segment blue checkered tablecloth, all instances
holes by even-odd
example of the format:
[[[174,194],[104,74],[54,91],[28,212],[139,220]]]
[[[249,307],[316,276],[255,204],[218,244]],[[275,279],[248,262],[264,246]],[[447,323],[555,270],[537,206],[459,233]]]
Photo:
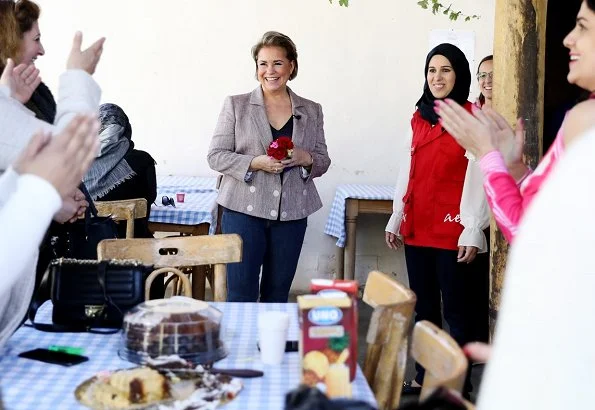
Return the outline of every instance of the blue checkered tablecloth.
[[[85,333],[45,333],[29,327],[22,327],[10,338],[5,347],[0,350],[0,382],[5,410],[49,409],[53,410],[84,409],[74,397],[74,390],[82,382],[100,371],[126,368],[136,366],[119,358],[117,353],[121,335],[100,335]],[[229,352],[229,356],[216,364],[221,368],[247,368],[263,370],[265,374],[263,378],[243,379],[244,387],[236,399],[223,407],[227,410],[254,409],[283,409],[285,393],[298,386],[300,375],[299,353],[287,353],[282,364],[277,366],[268,366],[261,363],[257,349],[257,319],[259,311],[274,310],[289,312],[292,318],[288,337],[292,340],[298,339],[297,304],[217,303],[211,303],[223,312],[223,339]],[[70,367],[65,367],[17,357],[20,352],[50,345],[63,345],[84,348],[89,361]],[[353,386],[353,397],[375,404],[375,399],[359,367]],[[42,322],[51,322],[51,303],[47,301],[38,312],[37,321]]]
[[[216,192],[216,185],[217,177],[184,176],[176,175],[157,175],[157,182],[158,190],[162,189],[173,190],[180,190],[177,192],[183,192],[188,193],[195,192]]]
[[[214,235],[217,222],[217,207],[216,200],[217,196],[216,183],[217,177],[182,176],[174,175],[159,175],[157,178],[157,198],[154,204],[151,205],[150,221],[154,222],[185,225],[196,225],[204,223],[209,223],[209,233]],[[162,205],[162,196],[173,197],[176,204],[175,207]],[[184,203],[179,203],[176,198],[176,193],[185,193],[185,198]]]
[[[216,228],[217,216],[217,206],[216,199],[218,194],[216,191],[208,192],[203,192],[185,193],[185,199],[183,204],[176,201],[176,193],[180,192],[179,190],[171,189],[160,190],[159,187],[156,203],[151,206],[150,222],[155,222],[186,225],[197,225],[203,223],[210,223],[209,233],[214,234]],[[174,208],[172,205],[164,206],[160,203],[164,195],[174,198],[176,204]]]
[[[346,198],[377,200],[392,200],[394,196],[394,186],[390,185],[374,185],[352,184],[345,184],[337,186],[335,195],[327,221],[323,232],[337,238],[336,246],[341,247],[345,247],[346,236],[345,225]]]

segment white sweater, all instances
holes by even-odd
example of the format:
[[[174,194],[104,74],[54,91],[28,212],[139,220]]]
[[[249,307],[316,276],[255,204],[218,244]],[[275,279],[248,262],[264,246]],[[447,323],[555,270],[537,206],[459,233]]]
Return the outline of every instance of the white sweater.
[[[595,152],[595,129],[592,129],[570,146],[567,152],[545,182],[524,217],[509,257],[492,354],[484,375],[479,396],[478,410],[528,409],[558,410],[595,408],[593,389],[595,377],[595,296],[595,262],[593,258],[595,215],[593,208],[595,201],[595,162],[592,157]]]
[[[53,125],[35,118],[35,114],[18,101],[9,97],[9,89],[5,86],[0,86],[0,170],[5,170],[10,166],[35,133],[41,129],[48,131],[56,132],[64,128],[77,113],[89,114],[96,113],[98,109],[101,92],[99,87],[89,74],[82,70],[68,70],[60,76],[56,119]]]
[[[0,346],[2,346],[19,325],[25,314],[34,290],[38,249],[41,242],[54,214],[61,208],[61,199],[54,187],[43,179],[34,175],[24,175],[20,176],[10,167],[0,178],[0,224],[2,231],[0,238],[0,264],[2,271],[2,276],[0,280]]]
[[[38,249],[53,216],[61,206],[61,199],[54,187],[44,180],[34,175],[18,175],[9,166],[27,144],[34,132],[42,128],[55,132],[66,126],[72,117],[78,113],[97,113],[99,104],[100,89],[93,79],[87,73],[80,70],[69,70],[61,76],[56,121],[55,125],[48,124],[35,118],[33,114],[17,101],[9,97],[7,87],[0,87],[0,169],[8,169],[0,178],[0,265],[1,272],[0,281],[0,348],[19,326],[27,310],[34,290]]]

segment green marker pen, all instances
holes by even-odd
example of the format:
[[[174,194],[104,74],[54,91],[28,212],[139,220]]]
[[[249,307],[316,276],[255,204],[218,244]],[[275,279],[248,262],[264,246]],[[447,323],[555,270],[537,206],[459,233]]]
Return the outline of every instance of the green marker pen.
[[[84,349],[79,347],[64,346],[54,345],[50,345],[47,350],[66,353],[76,355],[83,355],[84,353]]]

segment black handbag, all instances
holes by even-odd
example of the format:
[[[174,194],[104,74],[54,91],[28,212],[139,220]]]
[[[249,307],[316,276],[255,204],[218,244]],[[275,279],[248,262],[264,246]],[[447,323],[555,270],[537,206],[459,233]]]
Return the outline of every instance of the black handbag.
[[[29,319],[36,329],[53,332],[72,332],[115,333],[121,328],[124,313],[145,300],[145,280],[153,270],[152,266],[144,265],[138,261],[128,260],[113,260],[107,261],[64,259],[60,258],[52,261],[29,310]],[[52,325],[35,323],[35,313],[44,301],[37,296],[48,282],[53,306]],[[100,331],[96,328],[111,328],[112,330]]]
[[[63,224],[66,229],[65,238],[66,242],[65,247],[65,254],[60,256],[65,256],[69,258],[84,259],[97,259],[97,246],[100,241],[104,239],[113,239],[118,237],[117,225],[111,216],[102,217],[98,216],[98,212],[90,195],[83,183],[79,187],[85,195],[89,205],[85,213],[85,218],[76,221],[70,224]]]

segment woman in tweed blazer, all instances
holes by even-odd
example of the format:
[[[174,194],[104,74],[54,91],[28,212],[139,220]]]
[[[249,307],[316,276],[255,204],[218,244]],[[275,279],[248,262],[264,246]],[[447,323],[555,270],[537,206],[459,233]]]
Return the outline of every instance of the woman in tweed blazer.
[[[290,38],[278,32],[267,32],[252,50],[259,86],[250,93],[226,97],[208,153],[208,161],[211,168],[223,174],[217,202],[224,208],[221,225],[223,233],[237,233],[243,238],[243,258],[241,263],[229,264],[227,269],[228,301],[262,302],[286,302],[296,269],[307,225],[307,216],[321,208],[322,204],[313,180],[326,172],[330,164],[323,129],[323,116],[320,104],[301,98],[287,87],[287,81],[296,77],[298,68],[296,47]],[[280,136],[291,137],[295,147],[290,159],[277,160],[265,154],[269,144]],[[259,276],[262,267],[262,276],[259,287]]]

